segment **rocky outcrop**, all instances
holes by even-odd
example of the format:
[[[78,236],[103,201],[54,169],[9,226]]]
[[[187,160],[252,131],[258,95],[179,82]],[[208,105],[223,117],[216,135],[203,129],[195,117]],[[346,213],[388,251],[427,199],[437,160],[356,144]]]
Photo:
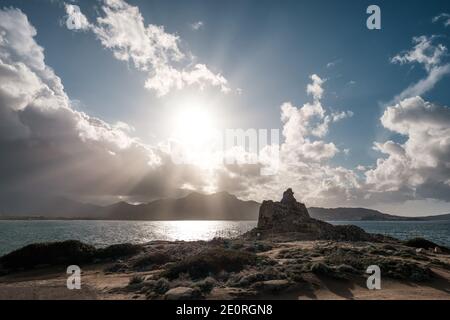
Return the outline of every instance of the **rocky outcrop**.
[[[269,200],[263,201],[260,207],[257,227],[243,236],[245,237],[267,239],[278,241],[307,240],[326,240],[349,241],[377,241],[384,237],[368,234],[362,229],[353,225],[335,226],[325,222],[311,218],[305,205],[297,201],[291,188],[289,188],[283,194],[282,198],[280,202]]]
[[[271,230],[284,232],[291,231],[295,231],[295,226],[303,222],[309,222],[311,219],[305,205],[302,203],[297,202],[291,189],[289,188],[283,193],[283,197],[280,202],[276,202],[269,200],[262,203],[260,207],[258,221],[258,228],[263,229],[271,229]]]

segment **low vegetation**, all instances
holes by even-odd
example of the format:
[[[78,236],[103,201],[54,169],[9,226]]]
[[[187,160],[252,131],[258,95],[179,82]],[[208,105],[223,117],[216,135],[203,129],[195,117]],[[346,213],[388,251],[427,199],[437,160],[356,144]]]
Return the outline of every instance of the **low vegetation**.
[[[103,260],[108,259],[112,260],[123,257],[132,256],[137,254],[142,251],[142,246],[133,244],[126,243],[124,244],[118,244],[109,246],[105,248],[100,248],[95,251],[95,258]]]
[[[257,257],[254,253],[244,252],[230,249],[216,248],[212,249],[209,249],[197,255],[187,257],[187,258],[180,261],[169,267],[167,271],[164,272],[164,276],[170,279],[176,279],[180,274],[187,273],[193,279],[203,278],[213,274],[217,274],[222,271],[233,272],[242,270],[246,265],[256,265]]]
[[[96,261],[103,261],[114,260],[121,257],[125,257],[134,255],[138,253],[142,250],[141,246],[130,244],[120,244],[98,249],[91,245],[86,244],[76,240],[70,240],[59,242],[50,242],[31,244],[5,255],[0,258],[0,264],[2,268],[7,270],[30,269],[39,266],[51,266],[77,264],[79,265]]]
[[[155,252],[147,253],[144,255],[136,259],[133,263],[133,269],[141,271],[150,270],[165,264],[169,262],[173,261],[173,259],[170,255],[165,252],[161,251],[157,251]]]
[[[33,268],[45,265],[62,265],[92,263],[105,263],[105,273],[129,273],[129,283],[122,290],[151,299],[163,299],[179,291],[187,292],[198,297],[207,297],[228,288],[251,296],[268,293],[274,294],[305,286],[313,286],[317,279],[331,278],[335,280],[353,281],[367,276],[366,271],[368,266],[377,265],[381,268],[383,276],[413,283],[431,280],[434,275],[430,268],[442,268],[450,270],[447,259],[439,259],[434,250],[434,244],[422,239],[414,239],[408,242],[386,243],[318,241],[311,244],[271,243],[263,241],[246,241],[242,239],[215,239],[211,241],[180,242],[169,242],[157,241],[144,245],[122,244],[98,249],[78,241],[69,241],[35,244],[24,247],[0,258],[2,268],[10,271]]]
[[[0,258],[1,265],[6,269],[28,269],[40,265],[80,264],[92,261],[96,251],[95,247],[75,240],[68,240],[70,241],[56,242],[52,242],[31,244],[10,253]]]
[[[404,244],[409,247],[420,248],[429,250],[430,249],[439,248],[442,252],[449,253],[450,253],[450,250],[447,248],[439,245],[431,241],[418,237],[419,238],[415,238],[405,241]]]

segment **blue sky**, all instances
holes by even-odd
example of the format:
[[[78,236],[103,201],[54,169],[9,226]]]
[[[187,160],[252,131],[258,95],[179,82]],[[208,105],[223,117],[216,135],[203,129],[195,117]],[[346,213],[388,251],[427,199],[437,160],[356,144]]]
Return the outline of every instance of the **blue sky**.
[[[129,5],[137,7],[146,24],[163,26],[166,33],[179,36],[179,49],[195,56],[194,60],[203,63],[214,73],[219,73],[226,79],[232,93],[225,94],[216,88],[200,90],[190,87],[172,91],[161,97],[144,87],[148,74],[135,67],[131,61],[120,61],[101,44],[94,32],[69,30],[65,24],[66,18],[65,3],[61,1],[12,1],[0,0],[0,7],[20,8],[37,31],[35,41],[44,48],[45,62],[62,81],[73,108],[112,123],[123,121],[136,128],[132,134],[148,144],[155,144],[168,138],[170,119],[186,98],[193,96],[204,100],[220,120],[223,128],[284,128],[280,116],[280,106],[287,101],[298,107],[311,100],[306,91],[311,75],[316,74],[324,81],[321,103],[328,112],[352,111],[352,116],[330,125],[326,136],[320,139],[333,143],[341,151],[329,159],[329,165],[354,170],[358,165],[374,166],[381,154],[373,149],[374,142],[391,141],[402,144],[409,138],[385,127],[380,120],[389,103],[406,88],[427,76],[427,72],[421,63],[392,63],[391,58],[413,48],[412,38],[420,36],[435,37],[432,43],[447,46],[450,27],[446,27],[442,20],[432,23],[433,17],[450,12],[450,3],[446,1],[376,1],[381,9],[382,30],[367,30],[366,25],[366,8],[374,1],[148,1],[128,1]],[[425,100],[440,106],[448,106],[450,99],[450,77],[444,75],[433,87],[420,95]],[[67,2],[77,5],[92,24],[102,14],[102,1],[81,1]],[[435,211],[450,208],[444,200],[440,199]],[[200,20],[203,24],[197,31],[191,26]],[[448,61],[447,55],[443,55],[441,65]],[[392,210],[402,211],[398,206]]]

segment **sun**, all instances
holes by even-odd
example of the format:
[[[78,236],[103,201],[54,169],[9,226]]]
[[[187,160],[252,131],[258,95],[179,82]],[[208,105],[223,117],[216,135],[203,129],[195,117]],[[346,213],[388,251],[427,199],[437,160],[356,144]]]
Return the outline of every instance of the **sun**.
[[[211,114],[206,108],[198,106],[190,106],[181,110],[175,115],[174,124],[175,125],[174,132],[174,136],[181,142],[190,145],[196,145],[203,144],[208,138],[216,127],[215,120]]]
[[[198,97],[189,96],[191,97],[186,97],[180,102],[172,115],[172,137],[181,143],[188,146],[195,147],[193,146],[199,147],[208,142],[215,134],[218,130],[218,124],[217,117],[214,113],[214,107],[205,100]]]
[[[172,140],[176,142],[177,152],[182,152],[183,156],[182,160],[206,169],[213,169],[220,160],[222,137],[218,128],[218,120],[211,107],[199,100],[193,99],[188,100],[184,100],[184,102],[172,115]]]

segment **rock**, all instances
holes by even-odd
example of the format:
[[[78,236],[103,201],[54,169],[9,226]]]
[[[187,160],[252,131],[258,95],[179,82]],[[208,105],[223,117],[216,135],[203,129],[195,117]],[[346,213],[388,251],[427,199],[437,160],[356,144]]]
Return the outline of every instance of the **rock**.
[[[258,290],[260,291],[271,292],[279,292],[286,289],[290,286],[290,282],[287,280],[282,279],[280,280],[271,280],[263,281],[255,283],[253,287]]]
[[[292,223],[308,222],[311,219],[305,205],[302,203],[297,202],[293,195],[293,191],[289,188],[284,193],[281,202],[263,201],[259,211],[258,228],[265,229],[275,229],[283,232],[294,230]]]
[[[178,287],[171,289],[165,293],[164,298],[167,300],[189,300],[198,299],[200,295],[199,291],[188,287]]]
[[[288,188],[284,193],[280,202],[269,200],[264,200],[260,207],[257,227],[246,234],[242,237],[248,237],[254,239],[269,239],[273,241],[315,240],[357,241],[383,241],[365,232],[363,229],[355,226],[334,226],[326,222],[311,218],[305,205],[297,201],[291,188]]]
[[[416,253],[423,253],[424,249],[422,248],[417,248],[416,251]]]
[[[296,200],[294,196],[293,196],[294,194],[291,188],[288,188],[283,194],[283,196],[281,202],[283,204],[287,205],[291,204],[295,204],[296,202]]]
[[[376,238],[366,232],[362,228],[352,225],[337,225],[333,227],[333,232],[331,236],[330,240],[355,241],[376,241]]]
[[[434,249],[434,253],[438,253],[436,254],[442,253],[442,251],[439,247],[435,247]]]
[[[341,264],[336,267],[336,272],[340,273],[340,274],[344,273],[351,274],[358,274],[358,270],[357,270],[353,267],[349,265],[345,264]]]
[[[423,238],[418,237],[416,238],[410,239],[404,242],[405,245],[409,247],[421,248],[426,249],[432,249],[436,247],[438,245],[433,242],[430,241]]]

